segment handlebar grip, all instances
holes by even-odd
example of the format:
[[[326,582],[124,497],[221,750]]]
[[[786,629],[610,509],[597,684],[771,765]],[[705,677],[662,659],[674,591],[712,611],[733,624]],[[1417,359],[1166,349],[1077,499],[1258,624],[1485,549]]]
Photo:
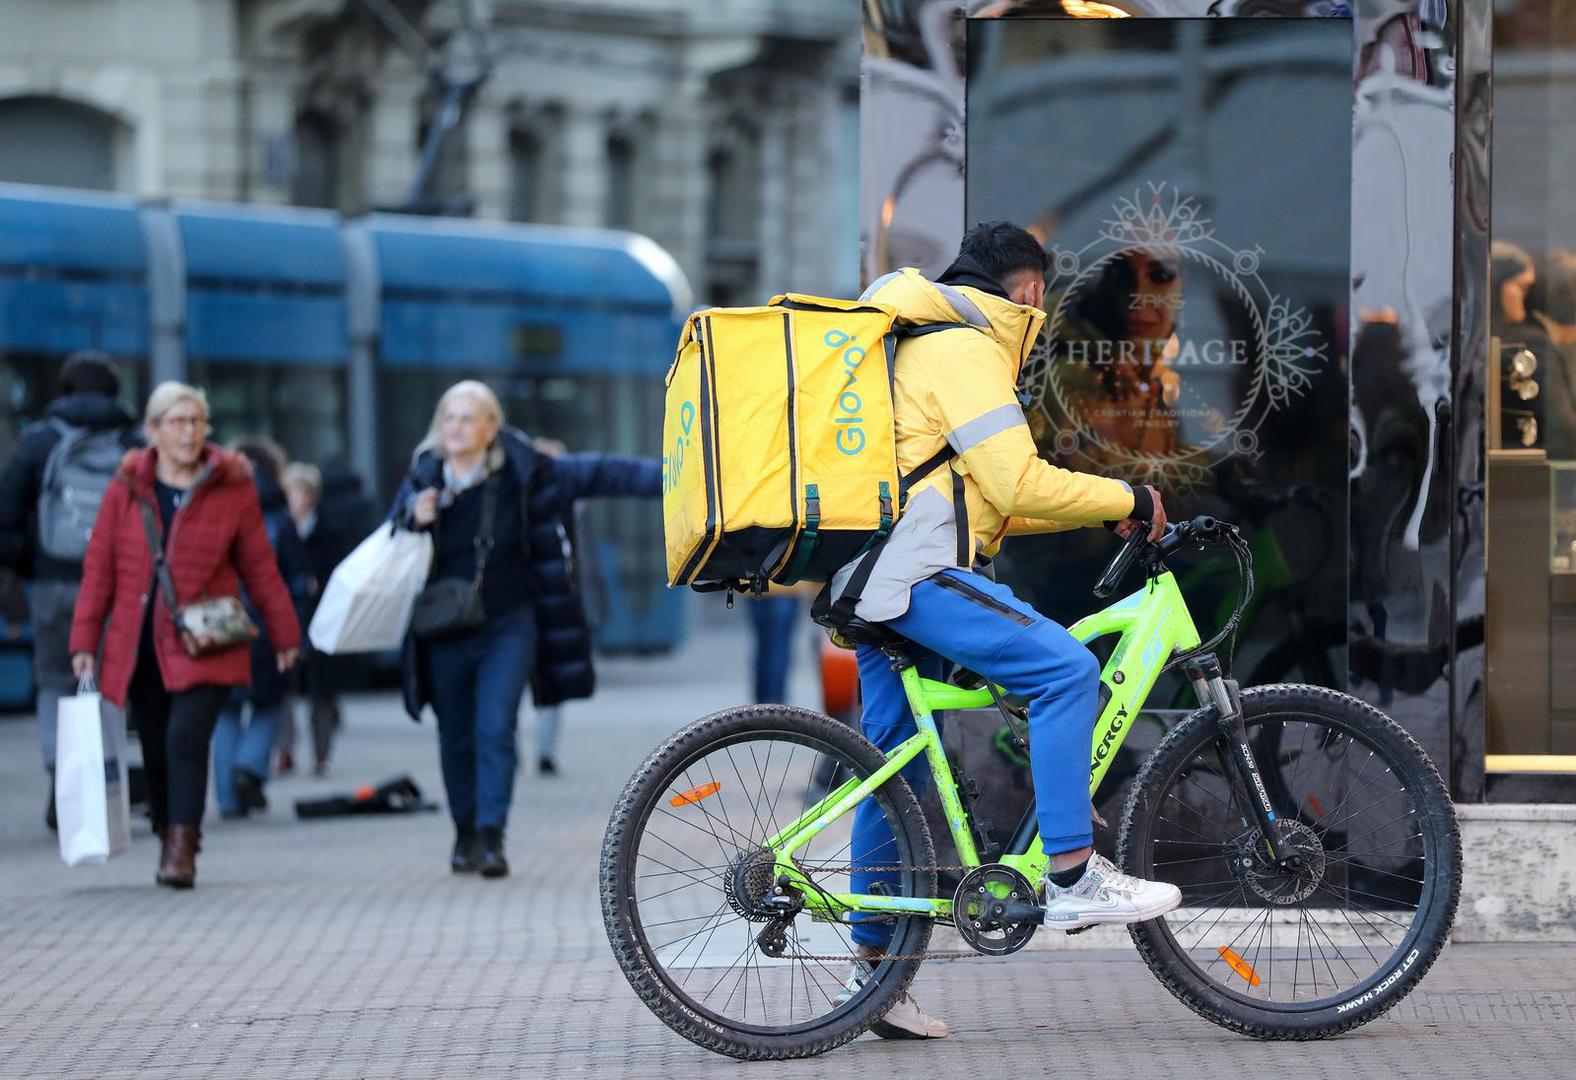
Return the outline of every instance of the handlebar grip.
[[[1129,535],[1123,545],[1093,589],[1096,598],[1105,599],[1111,594],[1126,575],[1148,535],[1147,526],[1134,529]]]

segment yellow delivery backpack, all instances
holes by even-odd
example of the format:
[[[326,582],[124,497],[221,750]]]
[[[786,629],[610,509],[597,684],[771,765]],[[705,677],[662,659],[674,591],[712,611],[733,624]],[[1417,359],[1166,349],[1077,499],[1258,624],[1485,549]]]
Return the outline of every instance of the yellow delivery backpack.
[[[898,335],[892,309],[872,303],[789,294],[760,307],[707,309],[688,318],[667,380],[663,465],[663,508],[669,585],[762,591],[770,584],[823,581],[850,560],[886,539],[900,511],[903,491],[897,471],[892,394],[892,366]],[[904,479],[911,484],[951,455],[946,451]],[[959,324],[939,324],[905,332],[925,333]]]

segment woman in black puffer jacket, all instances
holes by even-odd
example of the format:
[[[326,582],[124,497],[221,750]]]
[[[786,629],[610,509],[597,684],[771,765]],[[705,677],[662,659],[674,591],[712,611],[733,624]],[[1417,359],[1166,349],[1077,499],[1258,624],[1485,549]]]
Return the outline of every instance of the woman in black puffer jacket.
[[[485,384],[468,380],[451,387],[440,400],[429,435],[420,446],[394,504],[393,517],[401,527],[433,531],[435,554],[428,586],[445,580],[457,586],[478,580],[482,622],[444,632],[415,629],[406,639],[402,662],[406,708],[415,719],[429,702],[437,715],[442,769],[456,836],[450,869],[496,878],[508,873],[503,844],[517,762],[516,724],[524,689],[535,680],[540,704],[589,696],[593,687],[589,637],[570,573],[564,516],[579,497],[660,495],[660,465],[653,460],[594,454],[548,456],[537,451],[523,433],[505,426],[497,398]]]

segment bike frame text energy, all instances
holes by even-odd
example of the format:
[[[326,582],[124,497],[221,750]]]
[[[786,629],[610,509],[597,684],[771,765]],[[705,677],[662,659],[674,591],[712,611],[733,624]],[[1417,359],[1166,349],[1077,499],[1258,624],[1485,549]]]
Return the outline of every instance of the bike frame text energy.
[[[822,892],[796,866],[793,854],[924,753],[962,866],[970,869],[981,865],[974,837],[948,763],[934,712],[993,707],[994,699],[990,687],[969,690],[921,677],[913,664],[900,671],[903,684],[919,732],[888,753],[884,765],[865,780],[849,779],[765,843],[777,856],[775,870],[779,882],[801,891],[804,909],[817,919],[841,921],[850,912],[943,918],[952,916],[953,899]],[[1096,792],[1138,712],[1173,654],[1199,646],[1199,634],[1172,573],[1163,572],[1140,590],[1071,626],[1070,633],[1085,644],[1111,634],[1121,635],[1101,674],[1104,706],[1094,732],[1090,768],[1090,795]],[[1045,871],[1047,861],[1037,832],[1025,852],[1003,854],[999,860],[1035,882]]]

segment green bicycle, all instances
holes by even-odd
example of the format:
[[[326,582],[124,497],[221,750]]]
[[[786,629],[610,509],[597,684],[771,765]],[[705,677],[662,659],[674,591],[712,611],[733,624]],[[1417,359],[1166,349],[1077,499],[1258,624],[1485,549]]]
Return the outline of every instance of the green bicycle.
[[[1120,824],[1117,860],[1126,873],[1179,885],[1182,907],[1129,929],[1143,960],[1170,991],[1204,1018],[1238,1033],[1269,1039],[1313,1039],[1345,1032],[1383,1014],[1415,986],[1444,947],[1457,906],[1461,873],[1460,837],[1447,791],[1425,753],[1392,719],[1354,697],[1312,686],[1282,684],[1239,691],[1212,651],[1232,630],[1252,595],[1251,554],[1235,526],[1195,517],[1152,544],[1135,531],[1105,571],[1095,595],[1108,597],[1135,563],[1145,570],[1145,587],[1069,628],[1081,642],[1119,635],[1102,673],[1101,708],[1091,750],[1090,791],[1094,793],[1159,676],[1178,666],[1193,684],[1201,706],[1167,734],[1137,775]],[[856,623],[849,635],[882,648],[900,674],[919,732],[888,754],[826,715],[787,706],[745,706],[711,714],[674,734],[642,763],[613,809],[599,868],[604,919],[615,956],[636,992],[667,1025],[702,1047],[745,1060],[822,1054],[868,1030],[908,989],[938,924],[953,926],[968,955],[1005,955],[1023,947],[1042,924],[1036,886],[1046,867],[1031,804],[1006,851],[994,851],[969,819],[971,783],[954,778],[933,716],[937,711],[991,708],[1022,717],[1000,690],[965,672],[948,684],[920,677],[909,644],[884,628]],[[1243,578],[1237,610],[1215,637],[1203,643],[1165,560],[1187,548],[1230,548]],[[855,891],[848,856],[855,805],[873,798],[895,834],[895,859],[879,868],[897,879],[874,892]],[[921,754],[928,763],[961,866],[939,867],[919,803],[899,771]],[[893,942],[868,979],[849,994],[843,985],[856,949],[848,933],[854,917],[893,923]],[[937,870],[961,872],[957,890],[937,896]],[[833,791],[814,783],[825,758],[836,764]]]

